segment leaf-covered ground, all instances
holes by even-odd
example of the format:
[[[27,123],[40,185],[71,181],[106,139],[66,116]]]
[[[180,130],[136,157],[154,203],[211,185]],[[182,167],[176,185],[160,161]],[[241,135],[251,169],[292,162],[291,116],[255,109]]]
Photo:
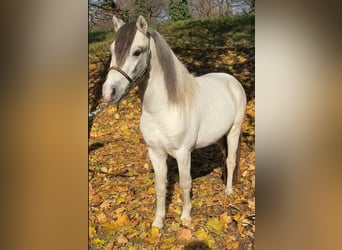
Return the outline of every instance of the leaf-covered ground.
[[[243,126],[239,182],[233,186],[235,193],[229,197],[224,196],[224,185],[221,179],[222,154],[216,145],[194,151],[192,155],[192,175],[193,179],[192,194],[192,223],[183,226],[180,221],[182,202],[182,193],[178,183],[178,174],[177,165],[174,159],[169,158],[167,209],[163,229],[159,231],[151,228],[155,210],[156,200],[154,186],[154,175],[139,128],[139,122],[141,107],[137,89],[132,90],[118,108],[110,107],[95,117],[91,128],[89,140],[89,249],[255,249],[255,166],[254,133],[255,102],[254,93],[254,17],[229,18],[194,20],[160,25],[155,27],[166,39],[176,54],[192,73],[199,75],[204,73],[222,71],[232,74],[243,84],[248,96],[247,110]],[[89,110],[93,110],[100,101],[101,85],[103,84],[110,53],[108,47],[114,34],[110,32],[89,34]]]

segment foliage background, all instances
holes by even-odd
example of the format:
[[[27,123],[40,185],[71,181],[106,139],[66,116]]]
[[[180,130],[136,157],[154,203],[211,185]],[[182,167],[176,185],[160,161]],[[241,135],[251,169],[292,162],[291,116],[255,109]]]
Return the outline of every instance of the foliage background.
[[[112,25],[111,20],[113,15],[120,16],[124,21],[128,22],[136,20],[139,15],[143,15],[147,19],[149,23],[164,22],[168,20],[176,21],[177,20],[184,20],[190,18],[200,18],[226,16],[251,14],[255,13],[255,0],[169,0],[90,0],[88,3],[88,10],[89,30],[94,31],[107,31],[111,29]]]

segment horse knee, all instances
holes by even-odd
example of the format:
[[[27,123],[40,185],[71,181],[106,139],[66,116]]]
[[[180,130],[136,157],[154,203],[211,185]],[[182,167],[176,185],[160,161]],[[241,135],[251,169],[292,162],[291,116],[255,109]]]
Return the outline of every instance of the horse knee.
[[[180,184],[179,182],[180,187],[184,190],[188,190],[189,189],[190,191],[192,183],[191,178],[190,178],[186,180],[180,180]]]
[[[226,164],[229,170],[230,169],[234,169],[236,164],[236,154],[233,154],[229,156],[228,157],[226,161]]]
[[[166,190],[167,182],[165,181],[156,181],[155,185],[155,189],[157,196],[161,195],[165,195],[166,194]]]

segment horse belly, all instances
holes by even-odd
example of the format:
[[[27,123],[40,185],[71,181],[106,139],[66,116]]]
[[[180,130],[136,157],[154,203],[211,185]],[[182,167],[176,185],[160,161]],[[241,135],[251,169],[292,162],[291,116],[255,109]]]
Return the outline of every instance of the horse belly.
[[[231,92],[223,82],[213,81],[209,84],[200,81],[201,88],[202,92],[202,101],[200,105],[201,108],[200,123],[197,141],[195,147],[198,148],[204,147],[209,145],[215,143],[225,135],[226,135],[233,124],[236,116],[237,110],[237,105],[236,100]]]
[[[195,147],[196,148],[202,148],[215,143],[225,135],[227,134],[232,125],[234,121],[234,117],[230,116],[229,114],[221,113],[221,115],[211,115],[210,117],[203,119],[201,126],[200,126]]]

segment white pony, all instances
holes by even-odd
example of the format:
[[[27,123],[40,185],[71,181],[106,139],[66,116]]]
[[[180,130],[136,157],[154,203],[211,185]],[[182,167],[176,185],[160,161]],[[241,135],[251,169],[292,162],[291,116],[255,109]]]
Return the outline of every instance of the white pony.
[[[182,189],[184,201],[181,220],[191,221],[191,206],[190,193],[192,181],[190,172],[191,152],[196,148],[201,148],[215,143],[222,144],[226,140],[229,151],[226,161],[228,175],[225,192],[229,196],[232,192],[232,180],[236,162],[236,156],[246,103],[246,97],[243,87],[233,76],[225,73],[212,73],[197,77],[190,74],[185,67],[177,58],[159,33],[148,27],[146,20],[141,15],[136,22],[126,24],[120,19],[113,17],[114,28],[117,33],[114,41],[111,46],[112,55],[110,68],[105,82],[103,86],[103,95],[105,102],[115,104],[119,102],[139,79],[139,90],[142,101],[142,113],[140,123],[140,128],[148,149],[149,156],[155,172],[155,187],[157,199],[157,208],[153,226],[162,228],[165,215],[165,204],[167,177],[167,156],[170,155],[177,160],[179,171],[179,184]]]

